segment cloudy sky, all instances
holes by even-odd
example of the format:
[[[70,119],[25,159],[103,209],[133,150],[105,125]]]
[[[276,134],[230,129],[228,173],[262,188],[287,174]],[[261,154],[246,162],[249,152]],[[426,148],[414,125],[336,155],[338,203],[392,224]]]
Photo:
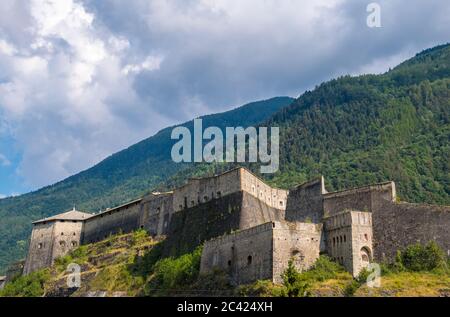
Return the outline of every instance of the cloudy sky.
[[[226,110],[246,102],[282,95],[295,96],[323,81],[344,74],[381,73],[423,49],[450,41],[450,2],[446,0],[392,0],[376,1],[381,7],[381,28],[368,28],[366,21],[368,0],[323,0],[311,1],[289,0],[6,0],[0,0],[0,197],[26,192],[55,182],[91,166],[110,154],[151,135],[163,127],[204,114]]]

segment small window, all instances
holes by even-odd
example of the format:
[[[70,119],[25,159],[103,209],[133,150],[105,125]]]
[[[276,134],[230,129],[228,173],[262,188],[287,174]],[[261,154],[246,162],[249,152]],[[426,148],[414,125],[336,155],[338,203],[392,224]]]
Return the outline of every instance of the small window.
[[[60,241],[59,243],[61,247],[65,247],[66,245],[65,241]]]
[[[64,236],[64,234],[65,233],[61,232],[61,236]]]
[[[344,244],[346,241],[346,235],[344,235]]]
[[[368,240],[368,234],[364,234],[364,237],[367,242]]]
[[[73,232],[73,236],[76,236],[76,232]]]
[[[38,249],[42,249],[43,245],[42,243],[39,243],[37,246]]]
[[[72,247],[76,247],[78,243],[76,241],[72,241],[71,244]]]
[[[217,197],[220,198],[221,197],[221,193],[219,190],[217,193]]]
[[[208,200],[208,196],[204,196],[204,201],[207,202]]]
[[[280,201],[280,206],[283,206],[284,205],[283,201]]]
[[[343,237],[341,235],[340,237],[340,243],[344,242],[343,241]]]
[[[230,259],[228,262],[228,266],[231,266],[232,262]]]
[[[335,246],[336,242],[336,240],[334,236],[333,238],[333,246]]]
[[[251,265],[252,263],[252,257],[250,254],[247,258],[247,265]]]
[[[144,229],[144,225],[142,225],[141,224],[140,229]]]

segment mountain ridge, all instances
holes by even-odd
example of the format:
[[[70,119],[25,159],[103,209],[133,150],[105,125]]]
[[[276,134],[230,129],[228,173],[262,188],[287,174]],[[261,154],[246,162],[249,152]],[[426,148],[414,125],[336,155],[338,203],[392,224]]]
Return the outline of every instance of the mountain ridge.
[[[326,176],[327,186],[330,190],[355,187],[364,184],[390,180],[396,181],[400,198],[415,202],[439,204],[450,204],[450,163],[448,159],[450,155],[450,45],[446,44],[423,51],[386,73],[379,75],[344,76],[319,84],[314,90],[306,92],[288,105],[281,106],[265,118],[253,118],[253,125],[280,126],[280,171],[274,175],[263,175],[271,185],[287,188],[322,175]],[[118,170],[108,161],[99,172],[107,178],[89,187],[97,189],[94,185],[105,186],[105,181],[117,184],[108,191],[92,193],[96,198],[95,205],[104,208],[138,196],[146,189],[171,187],[181,184],[188,177],[215,173],[231,168],[236,164],[199,164],[174,166],[167,155],[171,147],[156,152],[159,156],[149,158],[148,153],[141,149],[144,140],[131,147],[136,150],[135,155],[149,166],[157,161],[160,174],[140,173],[140,165],[135,160],[118,157],[135,169],[123,168]],[[17,235],[7,236],[0,229],[0,250],[5,250],[5,245],[14,256],[8,258],[17,259],[25,253],[26,242],[20,240],[21,246],[17,245]],[[46,194],[32,201],[37,205],[47,198],[53,201],[51,212],[61,212],[63,197],[56,201],[50,189]],[[21,223],[22,240],[27,229],[28,218],[16,211],[22,208],[18,205],[12,215]],[[77,207],[90,209],[89,200],[85,200],[82,191],[77,198],[85,202]],[[38,215],[38,207],[23,205],[23,209]],[[232,113],[226,122],[238,125],[241,118],[236,118]],[[244,164],[258,174],[259,164]],[[81,176],[86,183],[93,182],[84,171]],[[0,213],[8,213],[3,205],[5,200],[0,200]],[[62,185],[74,186],[72,177]],[[123,174],[136,173],[124,181]],[[1,251],[0,259],[4,259],[8,252]],[[170,132],[168,128],[161,130],[162,134]],[[112,170],[116,173],[114,178],[109,177]],[[13,221],[10,226],[18,226]]]
[[[187,167],[190,164],[176,164],[170,158],[171,146],[177,141],[169,139],[172,128],[178,126],[185,126],[193,130],[193,119],[184,123],[165,128],[158,132],[153,136],[145,139],[123,150],[111,155],[92,167],[54,184],[42,188],[36,191],[15,197],[11,197],[0,200],[0,214],[3,218],[0,224],[0,272],[5,270],[6,263],[13,259],[17,259],[25,255],[28,235],[31,229],[31,222],[43,218],[71,209],[75,204],[80,210],[94,211],[114,206],[126,202],[147,192],[175,172]],[[222,128],[226,126],[234,126],[239,123],[245,126],[255,125],[281,107],[290,103],[295,99],[288,97],[277,97],[269,99],[250,103],[225,112],[203,116],[204,126],[217,126]]]

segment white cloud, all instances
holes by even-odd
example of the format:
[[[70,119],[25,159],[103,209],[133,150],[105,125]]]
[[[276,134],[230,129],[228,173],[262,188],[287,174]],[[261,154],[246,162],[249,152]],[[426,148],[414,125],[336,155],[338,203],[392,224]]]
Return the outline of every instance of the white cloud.
[[[428,1],[381,0],[383,28],[375,30],[366,27],[366,3],[354,0],[314,1],[286,0],[164,0],[102,1],[80,0],[6,0],[0,2],[0,125],[6,126],[22,155],[18,171],[34,188],[51,183],[91,166],[108,155],[152,134],[164,126],[206,113],[219,111],[249,101],[280,95],[296,95],[333,76],[350,73],[381,72],[422,49],[448,40],[448,26],[450,22],[450,6],[447,0]]]
[[[1,153],[0,154],[0,166],[10,166],[11,164],[11,163],[6,156]]]
[[[159,70],[160,68],[161,62],[163,61],[163,57],[161,56],[148,56],[142,63],[138,64],[130,64],[126,65],[123,69],[123,73],[127,75],[131,73],[135,74],[139,73],[143,71],[148,71]]]

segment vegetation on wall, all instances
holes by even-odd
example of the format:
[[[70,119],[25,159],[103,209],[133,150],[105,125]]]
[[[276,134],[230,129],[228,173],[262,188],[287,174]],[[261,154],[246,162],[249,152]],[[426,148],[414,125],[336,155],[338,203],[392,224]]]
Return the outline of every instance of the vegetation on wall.
[[[273,175],[261,175],[273,185],[286,188],[320,175],[325,175],[328,190],[336,190],[389,180],[396,181],[399,198],[406,201],[450,205],[450,74],[450,44],[426,50],[383,75],[346,76],[321,84],[312,91],[306,92],[294,102],[288,98],[279,98],[246,106],[227,113],[205,117],[204,125],[231,126],[248,125],[280,126],[280,171]],[[31,194],[0,200],[0,272],[6,268],[7,263],[25,257],[31,221],[69,209],[75,204],[79,208],[93,211],[125,202],[153,189],[162,189],[172,187],[184,182],[188,176],[210,175],[230,168],[235,164],[174,164],[170,159],[170,150],[173,142],[170,138],[171,128],[166,128],[156,135],[110,157],[96,166],[64,181]],[[249,164],[249,168],[258,174],[259,164]],[[192,121],[187,124],[192,129]]]
[[[130,201],[153,190],[177,172],[188,168],[192,164],[176,164],[171,159],[171,149],[176,140],[171,140],[171,132],[173,127],[168,127],[155,135],[109,157],[95,166],[58,183],[29,194],[4,199],[0,199],[0,216],[2,220],[0,224],[0,274],[6,270],[7,265],[13,261],[24,258],[28,247],[27,243],[31,230],[31,222],[69,210],[75,205],[80,210],[94,212]],[[215,126],[223,129],[228,126],[253,126],[266,119],[282,107],[290,104],[294,99],[287,97],[279,97],[267,100],[251,103],[227,112],[202,117],[204,127]],[[182,124],[193,132],[193,120]]]

